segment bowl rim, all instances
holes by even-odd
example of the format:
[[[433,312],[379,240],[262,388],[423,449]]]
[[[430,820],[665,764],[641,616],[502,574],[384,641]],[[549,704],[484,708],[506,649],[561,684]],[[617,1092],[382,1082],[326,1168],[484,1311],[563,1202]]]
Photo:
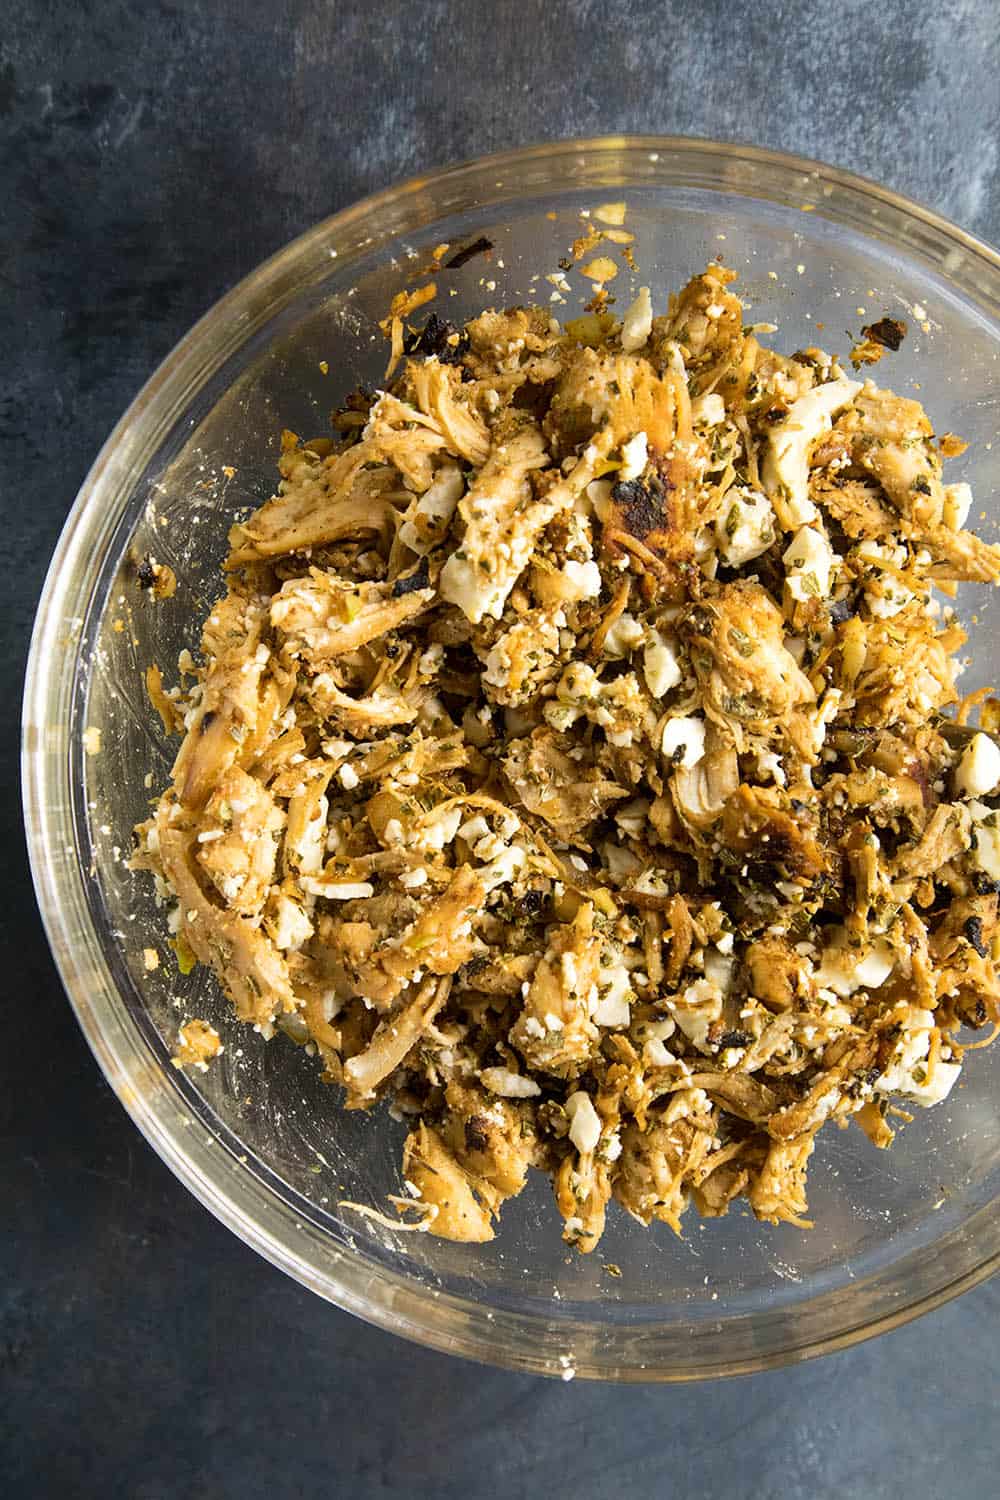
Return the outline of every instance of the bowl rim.
[[[680,1358],[666,1365],[618,1352],[613,1360],[593,1337],[593,1325],[490,1312],[470,1298],[420,1291],[405,1274],[369,1264],[362,1267],[349,1251],[326,1245],[323,1274],[304,1262],[292,1239],[309,1228],[287,1211],[276,1228],[263,1227],[254,1212],[272,1193],[232,1157],[220,1183],[219,1154],[166,1123],[155,1063],[139,1053],[135,1031],[96,944],[84,891],[87,875],[68,843],[73,792],[69,737],[76,687],[75,622],[84,619],[97,576],[83,561],[95,557],[98,571],[120,515],[104,503],[123,494],[137,451],[150,452],[180,406],[266,320],[328,264],[328,243],[422,195],[572,156],[616,161],[639,152],[653,165],[663,156],[706,162],[723,160],[810,181],[926,229],[941,245],[960,249],[996,283],[991,290],[962,285],[963,295],[980,298],[1000,317],[1000,251],[922,204],[857,174],[808,158],[741,143],[683,136],[623,135],[560,139],[455,162],[422,176],[411,176],[329,215],[269,257],[214,303],[162,361],[113,428],[84,480],[57,542],[37,606],[26,671],[22,723],[21,782],[26,839],[38,907],[60,977],[94,1057],[129,1115],[170,1170],[217,1218],[266,1259],[315,1292],[366,1321],[429,1347],[513,1369],[551,1375],[641,1381],[678,1381],[752,1372],[832,1352],[899,1326],[983,1281],[1000,1266],[996,1199],[936,1245],[988,1214],[994,1247],[955,1277],[918,1296],[820,1336],[791,1339],[775,1350],[710,1361]],[[735,181],[724,189],[748,198],[762,198],[759,183],[743,193]],[[435,200],[428,223],[448,210]],[[934,269],[954,282],[943,261]],[[97,1013],[103,995],[108,1013]]]

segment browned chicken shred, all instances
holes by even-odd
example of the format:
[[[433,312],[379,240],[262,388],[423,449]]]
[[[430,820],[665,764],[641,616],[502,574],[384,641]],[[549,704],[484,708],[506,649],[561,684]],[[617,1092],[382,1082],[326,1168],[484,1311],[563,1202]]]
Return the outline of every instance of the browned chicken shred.
[[[820,349],[782,356],[744,327],[731,272],[712,264],[656,315],[646,288],[618,324],[606,311],[561,328],[541,307],[485,312],[462,329],[406,327],[417,301],[392,309],[397,374],[386,391],[359,390],[333,421],[339,436],[308,442],[283,434],[278,493],[231,533],[227,592],[204,624],[200,666],[175,689],[151,665],[147,687],[165,730],[184,734],[170,785],[141,829],[135,865],[156,875],[180,955],[212,967],[241,1020],[307,1045],[354,1109],[388,1098],[408,1123],[399,1199],[430,1232],[463,1242],[491,1240],[499,1211],[535,1167],[551,1175],[567,1242],[592,1250],[613,1200],[636,1219],[680,1228],[688,1206],[715,1217],[741,1197],[761,1219],[807,1226],[806,1170],[818,1130],[854,1119],[879,1148],[892,1142],[892,1107],[942,1101],[960,1075],[962,1030],[999,1023],[997,892],[1000,887],[1000,752],[984,733],[959,744],[947,730],[965,634],[932,585],[1000,580],[1000,549],[965,531],[969,486],[944,481],[943,458],[964,448],[950,433],[939,441],[918,402],[852,379]],[[219,1042],[204,1022],[182,1031],[178,1063],[204,1062]]]

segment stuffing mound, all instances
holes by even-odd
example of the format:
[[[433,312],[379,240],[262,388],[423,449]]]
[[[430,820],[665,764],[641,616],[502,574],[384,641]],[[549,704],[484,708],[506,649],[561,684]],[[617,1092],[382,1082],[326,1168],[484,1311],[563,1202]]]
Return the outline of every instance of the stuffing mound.
[[[354,1110],[387,1098],[407,1122],[400,1221],[455,1240],[484,1242],[532,1167],[550,1173],[567,1242],[593,1250],[612,1198],[643,1224],[661,1219],[678,1231],[687,1206],[714,1217],[743,1197],[762,1220],[807,1225],[806,1171],[818,1129],[854,1120],[880,1148],[907,1107],[943,1101],[961,1072],[960,1031],[998,1023],[999,751],[989,733],[955,733],[957,654],[966,639],[946,602],[958,580],[998,581],[1000,550],[968,532],[969,486],[943,482],[941,459],[963,445],[935,432],[918,402],[851,378],[818,347],[781,356],[745,328],[731,272],[712,264],[656,315],[645,288],[619,323],[605,310],[559,325],[540,307],[484,312],[459,331],[434,316],[402,331],[400,372],[386,390],[358,389],[335,416],[336,440],[283,436],[278,493],[231,533],[227,592],[205,621],[199,665],[185,652],[181,686],[166,691],[155,666],[147,680],[164,724],[184,733],[171,784],[140,831],[136,864],[158,876],[182,963],[211,966],[242,1021],[308,1046]]]

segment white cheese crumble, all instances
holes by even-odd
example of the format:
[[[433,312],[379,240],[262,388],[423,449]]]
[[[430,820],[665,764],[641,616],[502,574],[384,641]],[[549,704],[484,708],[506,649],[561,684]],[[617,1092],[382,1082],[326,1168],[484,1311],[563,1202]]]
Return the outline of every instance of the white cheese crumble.
[[[626,658],[645,638],[645,632],[642,625],[629,612],[623,612],[613,623],[605,635],[603,650],[604,655],[613,659]]]
[[[500,850],[490,862],[482,866],[477,872],[488,893],[499,885],[511,883],[517,872],[525,863],[526,855],[520,847],[513,845]]]
[[[585,495],[602,524],[607,518],[611,504],[613,485],[610,480],[602,479],[595,479],[586,486]]]
[[[643,673],[649,691],[654,698],[661,698],[681,681],[682,673],[673,644],[665,635],[654,629],[647,633],[643,656]]]
[[[879,938],[866,953],[843,945],[844,934],[841,930],[833,933],[834,943],[823,951],[820,963],[814,971],[814,978],[817,985],[846,998],[860,988],[875,989],[881,987],[893,972],[895,965],[895,956],[889,944]]]
[[[874,1085],[878,1093],[901,1095],[925,1108],[940,1102],[948,1096],[961,1070],[960,1065],[937,1060],[929,1077],[923,1060],[928,1057],[931,1034],[936,1023],[932,1011],[917,1009],[910,1013],[889,1065]]]
[[[426,555],[444,535],[451,521],[465,487],[463,476],[457,465],[449,464],[438,471],[429,487],[410,508],[399,530],[400,541],[419,555]]]
[[[597,563],[592,560],[581,562],[569,558],[564,564],[562,570],[563,578],[570,584],[570,589],[567,593],[567,602],[596,598],[600,595],[602,584],[601,575]]]
[[[739,567],[760,555],[772,544],[775,534],[775,516],[770,500],[763,494],[747,486],[732,488],[727,494],[723,512],[715,523],[716,544],[720,555],[729,567]]]
[[[942,516],[945,525],[954,530],[961,530],[966,524],[971,508],[973,497],[971,487],[965,481],[944,486],[944,502]]]
[[[627,481],[639,478],[646,467],[648,456],[647,436],[644,431],[639,433],[622,445],[621,452],[622,459],[618,475],[619,481]]]
[[[517,550],[517,566],[495,572],[478,567],[479,560],[454,553],[449,557],[442,570],[439,581],[439,592],[445,600],[456,605],[472,623],[477,624],[487,615],[499,619],[513,582],[529,561],[531,547],[526,544]]]
[[[681,768],[689,769],[698,764],[705,754],[705,723],[703,719],[690,716],[679,716],[668,720],[663,729],[661,740],[661,751],[665,758]]]
[[[782,558],[786,571],[786,582],[790,596],[794,599],[803,602],[811,598],[825,598],[829,592],[832,574],[838,560],[825,534],[816,526],[803,526],[797,532]]]
[[[705,977],[724,994],[728,993],[732,986],[736,959],[716,947],[707,949],[704,954],[703,964]],[[728,934],[731,943],[733,934]]]
[[[809,453],[817,439],[831,429],[833,416],[850,403],[861,388],[861,383],[842,378],[815,388],[795,401],[783,421],[771,428],[763,468],[764,485],[772,499],[781,498],[785,527],[789,529],[807,524],[817,518],[818,512],[808,495]]]
[[[274,901],[271,916],[270,931],[275,945],[282,950],[298,950],[313,934],[313,925],[306,914],[299,905],[284,894],[279,894]]]
[[[601,1122],[589,1095],[584,1090],[578,1090],[569,1096],[565,1102],[565,1110],[570,1123],[569,1138],[580,1154],[592,1153],[597,1147],[601,1133]]]
[[[300,881],[301,886],[307,893],[328,899],[344,901],[369,898],[374,894],[374,886],[368,882],[346,882],[326,881],[310,876],[301,876]]]
[[[649,287],[641,287],[635,299],[625,313],[620,338],[622,349],[626,352],[634,352],[646,343],[651,333],[653,314]]]
[[[691,404],[691,410],[692,420],[695,425],[716,426],[721,425],[725,420],[725,404],[722,396],[716,393],[709,393],[694,399]]]
[[[322,867],[324,861],[328,807],[328,800],[325,795],[317,799],[315,815],[307,820],[296,845],[289,850],[297,856],[299,869],[304,874],[316,874]],[[290,842],[286,836],[286,849]]]
[[[977,733],[964,751],[955,772],[955,785],[959,794],[971,797],[979,797],[992,791],[1000,780],[1000,749],[992,738],[983,733]]]
[[[719,987],[708,978],[693,981],[671,1005],[677,1025],[692,1044],[701,1051],[707,1050],[709,1027],[721,1018],[723,998]]]
[[[458,830],[458,835],[473,848],[477,842],[487,836],[490,831],[488,822],[482,814],[477,814],[461,824]]]
[[[625,966],[620,964],[601,970],[599,976],[600,996],[592,1011],[592,1018],[600,1027],[627,1027],[631,1019],[630,1001],[633,993],[630,975]]]
[[[511,1098],[529,1098],[538,1096],[541,1092],[540,1086],[532,1079],[498,1066],[484,1069],[479,1073],[479,1078],[488,1091],[502,1097]]]
[[[436,810],[424,820],[416,841],[420,846],[430,850],[440,851],[455,838],[462,820],[461,808],[456,807],[446,807]]]

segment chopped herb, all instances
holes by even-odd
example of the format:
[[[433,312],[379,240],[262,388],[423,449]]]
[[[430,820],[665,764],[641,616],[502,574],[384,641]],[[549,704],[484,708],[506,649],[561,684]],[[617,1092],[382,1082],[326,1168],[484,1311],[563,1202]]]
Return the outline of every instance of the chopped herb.
[[[898,351],[907,333],[907,324],[902,320],[886,317],[862,328],[862,335],[873,342],[894,352]]]
[[[987,956],[988,950],[983,938],[982,921],[980,917],[974,915],[967,918],[963,925],[963,929],[966,940],[972,946],[979,956],[984,958]]]
[[[392,587],[392,597],[397,598],[413,592],[428,588],[429,584],[429,567],[427,558],[423,557],[414,572],[404,577],[397,578]]]
[[[444,263],[444,269],[458,269],[477,256],[486,254],[494,248],[493,242],[485,236],[480,236],[468,245],[457,251]]]

